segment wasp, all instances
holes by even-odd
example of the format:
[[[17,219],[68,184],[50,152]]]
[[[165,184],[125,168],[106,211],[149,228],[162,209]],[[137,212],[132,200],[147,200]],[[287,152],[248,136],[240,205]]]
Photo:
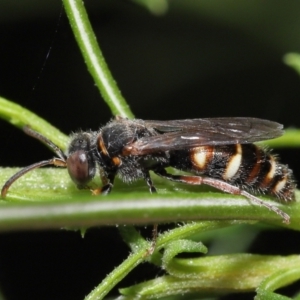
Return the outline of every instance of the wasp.
[[[87,188],[90,181],[98,171],[104,186],[93,190],[93,194],[107,194],[112,190],[115,177],[119,176],[123,181],[129,183],[138,179],[144,179],[151,193],[155,193],[156,189],[150,176],[150,170],[160,177],[173,181],[193,185],[200,185],[204,184],[234,195],[242,195],[257,204],[265,207],[273,211],[283,218],[284,222],[289,223],[291,217],[275,206],[267,203],[255,196],[261,194],[268,194],[279,200],[289,202],[294,200],[295,184],[291,170],[285,165],[279,163],[277,157],[265,149],[254,144],[254,142],[275,138],[283,134],[283,126],[276,122],[255,118],[240,117],[230,118],[209,118],[162,121],[135,119],[131,120],[118,116],[97,131],[80,131],[72,134],[66,154],[47,138],[27,126],[24,127],[25,133],[39,140],[47,145],[56,153],[57,157],[30,165],[21,170],[11,177],[4,185],[1,192],[2,197],[5,197],[11,185],[19,178],[33,169],[48,165],[66,167],[71,178],[78,188]],[[175,175],[166,171],[166,167],[172,167],[178,170],[191,173],[194,175]]]

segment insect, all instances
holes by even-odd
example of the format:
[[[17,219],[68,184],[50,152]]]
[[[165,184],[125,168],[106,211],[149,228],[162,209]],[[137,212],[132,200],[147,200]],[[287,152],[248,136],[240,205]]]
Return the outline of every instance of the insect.
[[[27,126],[24,127],[25,133],[41,141],[50,147],[56,153],[57,157],[30,165],[21,170],[11,177],[4,185],[1,192],[2,197],[5,197],[11,185],[19,178],[33,169],[48,165],[67,167],[69,175],[78,188],[87,188],[89,183],[98,170],[103,184],[101,188],[93,190],[93,194],[108,194],[113,187],[116,174],[125,182],[131,182],[138,179],[144,179],[151,193],[155,193],[156,189],[149,174],[150,170],[159,176],[172,181],[194,185],[205,184],[231,194],[242,195],[255,203],[266,207],[281,216],[284,222],[289,223],[290,217],[280,209],[258,198],[255,194],[267,194],[287,202],[294,200],[295,185],[292,172],[286,165],[280,164],[275,156],[265,149],[253,144],[254,142],[274,138],[283,134],[282,125],[271,121],[254,118],[212,118],[163,121],[144,120],[138,119],[131,120],[121,117],[116,117],[98,131],[80,131],[71,135],[70,143],[66,153],[45,137]],[[182,171],[193,173],[193,175],[174,175],[167,172],[165,168],[169,166]]]

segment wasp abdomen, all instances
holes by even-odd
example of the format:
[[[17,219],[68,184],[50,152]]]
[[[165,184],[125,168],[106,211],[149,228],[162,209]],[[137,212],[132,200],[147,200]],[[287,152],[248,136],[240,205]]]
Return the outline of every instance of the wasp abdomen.
[[[266,150],[253,144],[231,144],[233,145],[215,146],[201,146],[186,150],[171,151],[171,165],[176,168],[185,171],[189,171],[201,175],[222,180],[246,190],[253,192],[270,194],[282,200],[289,201],[293,200],[295,185],[292,177],[292,173],[287,166],[280,164],[275,156],[271,154]]]

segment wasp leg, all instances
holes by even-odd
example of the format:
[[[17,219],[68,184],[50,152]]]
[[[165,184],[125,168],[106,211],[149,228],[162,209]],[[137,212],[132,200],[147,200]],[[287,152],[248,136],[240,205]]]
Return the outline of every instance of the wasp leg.
[[[158,235],[158,224],[154,224],[153,226],[152,233],[152,239],[150,248],[147,251],[146,256],[150,255],[154,252],[156,245],[156,243]],[[150,193],[156,193],[157,191],[150,176],[149,171],[144,171],[144,178],[149,188]]]
[[[179,182],[192,185],[199,185],[203,184],[208,185],[225,192],[235,195],[241,195],[247,198],[257,204],[261,206],[265,207],[274,212],[283,218],[283,223],[290,224],[290,216],[275,206],[269,204],[255,196],[243,190],[236,186],[234,186],[226,182],[217,179],[206,177],[197,176],[181,175],[175,175],[167,173],[165,169],[154,170],[154,173],[162,177],[172,181]]]
[[[101,176],[102,181],[104,184],[104,185],[101,189],[101,193],[102,195],[106,195],[110,193],[113,187],[114,181],[116,174],[114,171],[113,173],[109,173],[107,177]]]
[[[108,176],[106,176],[100,172],[100,175],[103,185],[101,188],[99,188],[91,190],[92,194],[95,195],[100,195],[98,194],[106,195],[110,193],[113,187],[114,181],[116,174],[117,173],[109,173]]]
[[[149,188],[151,194],[152,193],[156,193],[157,191],[150,176],[149,171],[144,171],[144,178]]]

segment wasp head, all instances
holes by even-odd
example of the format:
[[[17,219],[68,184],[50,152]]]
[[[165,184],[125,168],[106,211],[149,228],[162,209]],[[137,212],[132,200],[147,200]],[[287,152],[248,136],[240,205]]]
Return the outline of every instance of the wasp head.
[[[94,177],[96,170],[96,162],[93,153],[94,145],[94,137],[93,133],[85,132],[80,132],[75,134],[71,137],[71,141],[68,148],[67,155],[66,163],[69,175],[78,188],[82,188]]]

